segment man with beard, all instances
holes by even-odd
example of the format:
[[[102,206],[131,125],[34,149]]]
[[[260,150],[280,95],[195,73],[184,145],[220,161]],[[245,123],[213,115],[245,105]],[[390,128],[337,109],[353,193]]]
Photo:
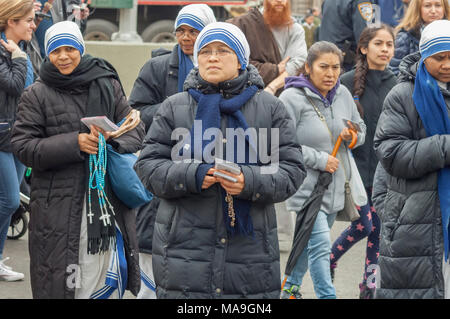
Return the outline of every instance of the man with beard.
[[[291,11],[290,0],[264,0],[263,11],[256,8],[251,9],[248,13],[242,16],[234,18],[228,21],[238,26],[245,34],[250,47],[250,63],[256,66],[264,81],[266,91],[275,95],[279,96],[284,86],[284,79],[288,76],[297,75],[306,58],[307,52],[304,29],[299,24],[295,22],[291,16]]]

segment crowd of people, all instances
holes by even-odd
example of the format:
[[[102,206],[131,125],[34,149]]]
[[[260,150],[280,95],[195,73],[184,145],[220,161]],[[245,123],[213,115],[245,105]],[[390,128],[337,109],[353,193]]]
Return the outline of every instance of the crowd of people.
[[[321,8],[311,8],[300,23],[292,15],[289,0],[264,0],[263,5],[241,16],[219,23],[207,4],[190,4],[180,10],[173,26],[177,43],[172,50],[156,49],[140,71],[129,97],[125,95],[118,73],[108,61],[87,54],[82,32],[90,10],[67,15],[74,1],[0,0],[0,280],[19,281],[25,276],[5,264],[4,248],[11,217],[18,207],[20,187],[26,167],[32,167],[29,236],[30,275],[33,298],[121,298],[126,289],[139,298],[239,298],[302,299],[302,281],[309,268],[317,299],[337,299],[334,278],[339,275],[338,260],[357,242],[367,237],[366,251],[359,290],[361,299],[386,298],[450,298],[449,238],[450,204],[450,115],[450,8],[447,0],[374,1],[344,0],[325,0]],[[121,154],[139,153],[134,169],[143,186],[153,193],[153,200],[133,209],[119,198],[107,169],[109,149]],[[96,125],[84,125],[85,118],[104,116],[121,127],[120,135]],[[346,220],[349,225],[332,244],[329,234],[335,220]],[[285,276],[280,266],[280,250],[291,249]],[[374,20],[375,5],[395,11],[381,14],[383,22]],[[35,13],[45,8],[51,12],[51,20],[35,20]],[[123,128],[120,124],[138,111],[139,116],[133,125]],[[75,15],[81,23],[66,21]],[[287,249],[282,241],[291,241]]]

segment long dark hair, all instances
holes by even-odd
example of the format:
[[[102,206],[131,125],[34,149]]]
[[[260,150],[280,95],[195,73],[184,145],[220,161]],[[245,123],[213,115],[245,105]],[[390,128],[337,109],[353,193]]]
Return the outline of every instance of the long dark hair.
[[[366,84],[366,80],[367,74],[369,70],[369,66],[367,60],[367,56],[361,52],[361,48],[367,49],[370,41],[375,37],[378,31],[383,30],[388,31],[391,35],[393,40],[395,40],[394,32],[392,28],[384,23],[379,26],[373,26],[365,28],[361,33],[356,52],[356,62],[354,79],[353,88],[353,94],[355,102],[357,106],[358,111],[363,118],[364,112],[363,107],[359,99],[363,95],[365,88]]]

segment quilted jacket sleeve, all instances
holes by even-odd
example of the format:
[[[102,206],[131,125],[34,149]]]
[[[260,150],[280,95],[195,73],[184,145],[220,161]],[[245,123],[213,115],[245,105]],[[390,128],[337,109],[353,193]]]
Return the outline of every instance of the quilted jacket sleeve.
[[[379,119],[374,140],[374,147],[378,158],[387,172],[391,175],[397,177],[410,179],[419,178],[436,171],[450,164],[450,135],[436,135],[429,137],[417,138],[418,134],[420,120],[412,100],[412,93],[411,84],[405,82],[395,86],[385,99],[383,110]]]
[[[9,95],[16,96],[20,96],[24,90],[27,71],[27,60],[21,56],[13,57],[11,60],[11,64],[7,62],[5,57],[0,54],[0,86],[2,90],[7,91]]]
[[[20,101],[16,121],[13,128],[11,141],[14,152],[21,162],[34,169],[39,170],[56,169],[70,163],[84,161],[85,157],[80,150],[78,142],[78,131],[70,132],[47,137],[45,130],[46,121],[35,87],[36,84],[29,87],[23,94]]]
[[[199,163],[174,162],[171,155],[175,141],[171,139],[174,128],[174,107],[169,96],[162,104],[159,110],[155,116],[152,124],[145,138],[143,148],[135,165],[135,169],[143,184],[156,196],[167,199],[185,196],[190,193],[198,193],[196,185],[196,173]]]
[[[395,41],[395,48],[394,55],[390,62],[389,67],[393,73],[397,75],[399,72],[399,66],[402,59],[407,55],[411,53],[410,50],[410,35],[405,31],[400,31],[397,35]]]
[[[167,67],[164,58],[156,57],[145,63],[140,72],[135,82],[129,98],[130,105],[141,112],[141,118],[145,124],[147,132],[152,123],[154,116],[158,110],[161,103],[165,98],[164,94],[166,81],[165,76],[167,72]]]

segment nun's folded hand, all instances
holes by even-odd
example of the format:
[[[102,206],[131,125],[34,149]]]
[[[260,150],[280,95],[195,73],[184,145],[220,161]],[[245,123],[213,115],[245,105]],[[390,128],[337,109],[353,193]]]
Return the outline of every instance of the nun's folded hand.
[[[99,127],[92,125],[91,126],[91,134],[98,138],[100,132],[104,137],[106,141],[107,140],[108,140],[111,132],[107,132],[102,129]]]
[[[89,134],[87,133],[80,133],[78,137],[78,141],[80,148],[80,150],[86,153],[91,154],[97,154],[98,150],[99,134],[100,133],[104,134],[105,140],[108,140],[110,133],[105,131],[100,128],[93,125],[90,126],[91,130]]]
[[[80,133],[78,136],[78,140],[79,146],[81,151],[86,153],[89,154],[97,154],[98,150],[98,137],[96,137],[90,133],[91,134],[85,133]]]
[[[226,174],[237,179],[237,182],[233,182],[217,176],[217,180],[221,185],[227,192],[228,194],[233,195],[239,195],[242,191],[243,190],[245,185],[245,181],[244,176],[242,172],[238,175],[233,174],[229,172],[222,170],[216,170],[224,174]]]
[[[208,170],[203,181],[201,189],[206,189],[208,188],[217,182],[217,178],[214,176],[213,175],[216,169],[212,168]]]

